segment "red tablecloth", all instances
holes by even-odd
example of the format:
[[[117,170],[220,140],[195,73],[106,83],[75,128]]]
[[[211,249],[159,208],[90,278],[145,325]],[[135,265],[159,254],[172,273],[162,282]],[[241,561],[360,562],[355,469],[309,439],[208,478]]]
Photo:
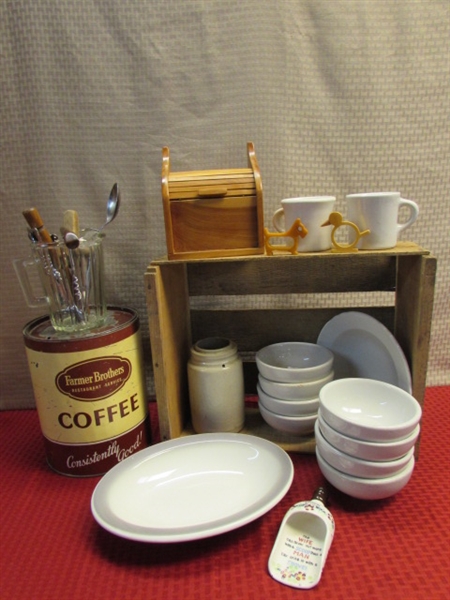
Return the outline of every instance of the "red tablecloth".
[[[162,545],[131,542],[110,534],[97,525],[90,512],[90,497],[99,478],[75,479],[55,474],[46,465],[38,419],[35,411],[7,411],[0,414],[1,506],[1,536],[0,599],[72,600],[148,599],[245,600],[268,598],[272,600],[299,597],[328,598],[334,600],[406,599],[437,600],[450,598],[449,555],[450,542],[449,479],[450,387],[427,388],[422,425],[422,437],[419,460],[409,484],[393,498],[375,502],[357,501],[331,488],[329,507],[336,521],[336,534],[321,581],[315,589],[300,591],[278,584],[267,573],[267,560],[282,518],[289,507],[297,501],[309,498],[316,487],[325,483],[313,455],[292,454],[296,474],[291,489],[278,505],[257,521],[224,535],[188,543]],[[155,404],[151,404],[152,425],[155,441],[158,435]]]

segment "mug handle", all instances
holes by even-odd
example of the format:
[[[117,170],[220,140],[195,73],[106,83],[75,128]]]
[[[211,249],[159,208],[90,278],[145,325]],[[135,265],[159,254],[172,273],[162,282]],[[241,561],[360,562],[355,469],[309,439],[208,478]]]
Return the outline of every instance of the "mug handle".
[[[281,233],[285,233],[285,229],[281,224],[281,219],[283,218],[284,214],[284,209],[281,207],[275,211],[273,215],[272,220],[273,225],[278,232]]]
[[[410,216],[408,220],[404,223],[397,223],[397,235],[410,226],[415,222],[419,214],[419,208],[417,204],[413,201],[406,199],[400,198],[399,207],[404,206],[408,206],[410,210]]]
[[[23,261],[22,259],[14,259],[13,264],[24,296],[28,306],[32,308],[37,308],[47,304],[47,296],[36,297],[34,294],[28,273],[29,268],[36,268],[36,264],[35,260],[31,259]]]

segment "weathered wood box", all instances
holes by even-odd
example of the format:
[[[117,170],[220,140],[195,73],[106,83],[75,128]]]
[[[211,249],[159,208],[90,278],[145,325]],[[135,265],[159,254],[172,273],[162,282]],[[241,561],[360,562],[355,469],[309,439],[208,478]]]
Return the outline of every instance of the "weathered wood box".
[[[427,251],[410,242],[400,242],[394,249],[346,254],[328,252],[297,255],[255,256],[192,260],[156,260],[149,265],[145,277],[153,368],[161,438],[169,439],[192,433],[187,382],[187,364],[191,344],[201,338],[215,335],[229,338],[236,342],[244,359],[246,393],[256,394],[256,368],[253,354],[266,344],[291,340],[315,342],[321,329],[330,318],[345,310],[360,310],[375,317],[392,331],[403,350],[411,368],[413,395],[423,405],[424,398],[436,267],[436,259]],[[248,408],[244,431],[273,441],[289,451],[312,452],[315,446],[314,437],[301,438],[277,432],[264,423],[257,408]],[[311,300],[306,308],[271,308],[270,301],[276,297],[283,307],[283,295],[305,295]],[[342,307],[342,298],[351,297],[354,292],[367,294],[369,302],[360,306]],[[370,296],[374,292],[383,292],[383,305],[370,306]],[[232,300],[233,308],[217,309],[218,301],[227,303]],[[326,298],[325,307],[315,307],[314,298]]]

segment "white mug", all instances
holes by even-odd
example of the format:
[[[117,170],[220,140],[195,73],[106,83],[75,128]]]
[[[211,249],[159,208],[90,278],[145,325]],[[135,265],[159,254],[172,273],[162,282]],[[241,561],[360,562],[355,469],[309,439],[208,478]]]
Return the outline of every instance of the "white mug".
[[[310,252],[327,250],[331,248],[331,238],[329,229],[320,226],[328,219],[330,214],[333,210],[333,206],[336,200],[335,196],[315,196],[313,197],[300,197],[283,199],[281,202],[282,207],[276,210],[272,219],[274,227],[277,231],[282,233],[288,230],[293,224],[296,219],[300,218],[308,231],[307,235],[303,238],[299,238],[297,250],[300,252]],[[284,228],[282,223],[284,215]]]
[[[346,196],[347,204],[347,219],[356,224],[360,230],[370,229],[370,234],[361,237],[357,245],[362,249],[386,249],[395,247],[399,234],[416,221],[419,213],[419,207],[415,202],[402,198],[400,192],[378,192],[374,193],[351,194]],[[406,205],[410,211],[409,219],[403,223],[398,223],[399,208]]]

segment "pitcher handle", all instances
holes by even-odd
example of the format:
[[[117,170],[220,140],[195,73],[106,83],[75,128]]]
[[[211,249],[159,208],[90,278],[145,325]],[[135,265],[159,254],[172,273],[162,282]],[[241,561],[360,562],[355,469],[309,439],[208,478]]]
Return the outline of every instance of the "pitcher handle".
[[[12,262],[25,299],[28,306],[32,308],[37,308],[47,304],[47,296],[41,296],[39,297],[34,294],[29,276],[28,270],[31,268],[36,268],[36,264],[35,260],[31,259],[24,260],[20,259],[16,259]]]

